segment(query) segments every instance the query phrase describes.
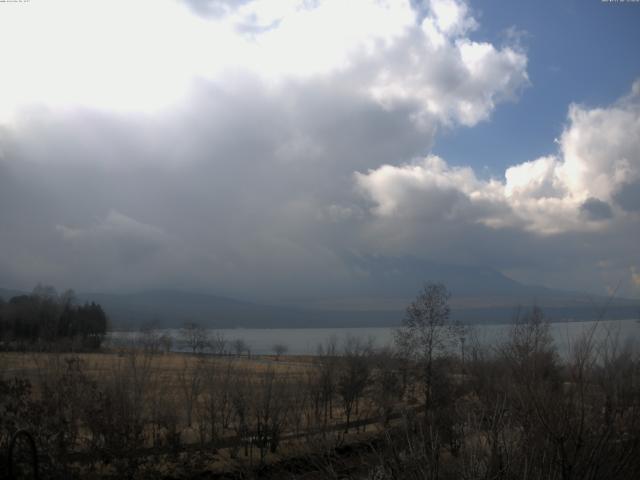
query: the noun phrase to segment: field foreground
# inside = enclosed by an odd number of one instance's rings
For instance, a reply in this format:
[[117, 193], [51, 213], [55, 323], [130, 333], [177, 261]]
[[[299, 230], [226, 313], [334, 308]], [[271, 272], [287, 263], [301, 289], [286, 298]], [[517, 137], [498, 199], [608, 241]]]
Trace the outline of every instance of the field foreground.
[[[265, 465], [270, 465], [274, 473], [301, 455], [311, 458], [318, 448], [323, 452], [370, 437], [377, 431], [381, 420], [378, 408], [366, 395], [353, 400], [347, 415], [337, 396], [335, 378], [325, 379], [327, 392], [321, 393], [317, 383], [323, 374], [336, 375], [337, 363], [328, 371], [314, 356], [217, 356], [123, 350], [118, 352], [85, 353], [75, 354], [66, 353], [6, 352], [0, 354], [1, 374], [12, 396], [4, 408], [18, 407], [14, 426], [30, 424], [34, 413], [29, 410], [39, 404], [37, 413], [50, 415], [46, 422], [53, 431], [65, 426], [61, 436], [54, 431], [48, 432], [48, 440], [56, 439], [41, 451], [39, 455], [54, 456], [73, 474], [98, 476], [143, 475], [148, 469], [170, 476], [190, 476], [199, 471], [222, 475], [262, 467], [262, 477], [266, 474]], [[309, 397], [310, 390], [316, 382], [315, 400]], [[388, 423], [396, 420], [389, 414]]]
[[5, 452], [16, 438], [11, 463], [3, 453], [0, 467], [3, 478], [13, 469], [27, 475], [33, 464], [28, 438], [34, 438], [41, 478], [318, 478], [435, 479], [538, 478], [543, 479], [640, 478], [640, 357], [636, 348], [611, 338], [595, 344], [591, 335], [574, 344], [568, 359], [561, 361], [545, 326], [536, 323], [516, 328], [507, 343], [488, 350], [469, 341], [459, 356], [434, 357], [429, 364], [404, 357], [396, 352], [374, 350], [352, 339], [339, 354], [335, 348], [321, 349], [318, 356], [249, 356], [165, 353], [140, 347], [94, 353], [0, 352], [0, 449]]

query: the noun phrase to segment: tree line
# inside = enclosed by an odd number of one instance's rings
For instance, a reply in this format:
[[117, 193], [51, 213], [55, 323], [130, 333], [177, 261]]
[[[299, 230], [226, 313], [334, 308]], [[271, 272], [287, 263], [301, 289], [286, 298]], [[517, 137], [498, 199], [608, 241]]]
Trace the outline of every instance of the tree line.
[[85, 349], [95, 349], [99, 348], [106, 334], [108, 323], [107, 315], [99, 304], [92, 302], [78, 304], [74, 293], [71, 289], [60, 294], [52, 287], [37, 285], [30, 294], [13, 296], [7, 302], [0, 298], [0, 344], [6, 349], [20, 349], [29, 348], [35, 345], [46, 345], [63, 344], [67, 347], [75, 347]]

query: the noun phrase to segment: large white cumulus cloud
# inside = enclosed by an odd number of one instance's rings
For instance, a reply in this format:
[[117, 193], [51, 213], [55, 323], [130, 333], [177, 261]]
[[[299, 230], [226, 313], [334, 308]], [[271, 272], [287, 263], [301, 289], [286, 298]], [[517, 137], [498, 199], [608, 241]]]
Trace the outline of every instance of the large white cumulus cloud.
[[368, 96], [388, 110], [409, 108], [416, 123], [429, 129], [435, 123], [473, 125], [487, 118], [499, 101], [514, 98], [519, 89], [528, 84], [526, 55], [514, 47], [497, 48], [492, 44], [470, 40], [469, 34], [478, 26], [467, 5], [458, 0], [432, 0], [426, 3], [426, 16], [406, 1], [356, 1], [346, 4], [338, 0], [329, 0], [322, 2], [285, 2], [290, 8], [274, 13], [264, 7], [269, 2], [250, 2], [228, 15], [238, 27], [251, 32], [251, 38], [261, 49], [251, 63], [258, 72], [272, 79], [287, 77], [306, 77], [330, 72], [343, 74], [342, 88], [351, 89], [353, 94]]
[[455, 215], [465, 216], [465, 221], [481, 223], [494, 228], [517, 227], [542, 236], [574, 231], [595, 231], [610, 228], [613, 222], [637, 222], [640, 203], [637, 194], [640, 177], [640, 80], [634, 84], [631, 93], [610, 106], [599, 108], [570, 105], [568, 123], [559, 140], [558, 153], [509, 167], [506, 171], [503, 179], [480, 180], [471, 168], [449, 167], [443, 159], [432, 156], [403, 165], [386, 165], [356, 175], [356, 181], [361, 191], [374, 202], [373, 212], [380, 217], [395, 215], [409, 217], [422, 215], [448, 217]]
[[394, 48], [388, 61], [392, 68], [379, 68], [368, 91], [382, 104], [389, 108], [407, 102], [416, 106], [415, 121], [422, 122], [434, 117], [447, 124], [457, 123], [471, 126], [488, 117], [498, 101], [514, 97], [520, 88], [528, 84], [526, 55], [516, 48], [508, 47], [498, 49], [490, 43], [470, 41], [468, 35], [477, 25], [465, 4], [449, 0], [432, 0], [429, 5], [428, 13], [419, 26], [411, 32], [411, 44], [401, 43]]

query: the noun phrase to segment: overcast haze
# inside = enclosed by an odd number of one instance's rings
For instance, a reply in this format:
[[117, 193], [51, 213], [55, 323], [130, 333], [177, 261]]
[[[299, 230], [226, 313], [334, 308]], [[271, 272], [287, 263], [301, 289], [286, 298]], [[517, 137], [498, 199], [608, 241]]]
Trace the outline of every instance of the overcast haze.
[[490, 267], [524, 283], [604, 294], [618, 288], [618, 296], [640, 298], [640, 4], [608, 4], [597, 0], [531, 3], [527, 17], [506, 2], [420, 1], [107, 1], [33, 1], [0, 6], [0, 287], [29, 289], [38, 282], [85, 291], [123, 292], [157, 288], [179, 288], [268, 301], [332, 297], [352, 290], [368, 273], [355, 258], [413, 258], [443, 263]]

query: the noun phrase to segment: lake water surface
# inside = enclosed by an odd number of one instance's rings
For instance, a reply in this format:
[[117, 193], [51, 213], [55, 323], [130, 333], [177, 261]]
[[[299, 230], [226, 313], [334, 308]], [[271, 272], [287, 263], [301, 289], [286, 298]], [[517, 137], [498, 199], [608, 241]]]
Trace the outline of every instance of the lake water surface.
[[[318, 345], [334, 338], [340, 347], [348, 337], [355, 337], [365, 341], [371, 341], [377, 348], [393, 344], [394, 332], [397, 328], [305, 328], [303, 329], [220, 329], [212, 331], [221, 333], [227, 341], [232, 342], [237, 339], [243, 339], [253, 354], [272, 354], [274, 344], [282, 344], [286, 346], [290, 355], [316, 354]], [[640, 322], [634, 320], [615, 320], [595, 322], [591, 321], [551, 323], [551, 333], [560, 354], [565, 356], [571, 347], [587, 330], [595, 327], [594, 339], [601, 340], [608, 336], [618, 338], [622, 346], [628, 343], [640, 343]], [[507, 324], [499, 325], [476, 325], [472, 327], [481, 344], [489, 346], [497, 346], [506, 339], [512, 326]], [[109, 336], [110, 342], [119, 343], [136, 337], [134, 332], [112, 332]], [[180, 329], [168, 329], [164, 331], [174, 338], [174, 348], [179, 351], [185, 348], [180, 342]]]

